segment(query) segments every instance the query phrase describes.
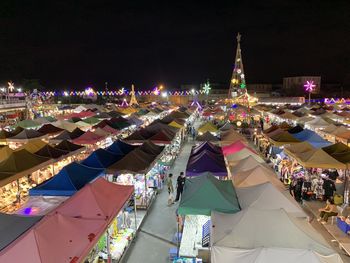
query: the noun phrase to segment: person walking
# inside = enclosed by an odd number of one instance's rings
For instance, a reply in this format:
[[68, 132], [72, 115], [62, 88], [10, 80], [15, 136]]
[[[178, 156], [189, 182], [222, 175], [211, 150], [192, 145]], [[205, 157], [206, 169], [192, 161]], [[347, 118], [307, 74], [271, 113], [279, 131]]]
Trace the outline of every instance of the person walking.
[[170, 173], [166, 181], [166, 183], [168, 191], [169, 196], [168, 197], [168, 205], [170, 205], [174, 204], [173, 196], [174, 190], [172, 176], [173, 178], [173, 174], [171, 173]]
[[180, 197], [182, 194], [186, 179], [184, 174], [185, 173], [181, 172], [179, 177], [177, 179], [177, 193], [176, 197], [175, 202], [179, 201]]

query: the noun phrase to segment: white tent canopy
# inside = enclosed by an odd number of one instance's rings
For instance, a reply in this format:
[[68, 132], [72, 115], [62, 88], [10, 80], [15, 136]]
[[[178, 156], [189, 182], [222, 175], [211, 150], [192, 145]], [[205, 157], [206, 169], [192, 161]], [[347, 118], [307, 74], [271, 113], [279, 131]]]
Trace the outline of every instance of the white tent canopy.
[[262, 262], [270, 263], [289, 262], [307, 263], [312, 262], [321, 262], [338, 263], [342, 262], [340, 256], [336, 254], [323, 238], [323, 237], [312, 228], [305, 219], [297, 219], [286, 213], [284, 209], [272, 210], [260, 210], [252, 208], [248, 208], [235, 214], [230, 215], [213, 212], [211, 217], [212, 223], [211, 236], [212, 250], [211, 257], [213, 263], [218, 262], [222, 263], [235, 262], [251, 263]]
[[260, 157], [260, 162], [250, 155], [250, 156], [247, 157], [239, 161], [236, 165], [232, 166], [231, 170], [231, 174], [235, 174], [234, 173], [246, 171], [254, 168], [258, 166], [266, 167], [262, 159]]
[[293, 198], [288, 198], [292, 196], [290, 196], [289, 192], [285, 195], [274, 187], [271, 183], [265, 183], [259, 185], [248, 187], [236, 188], [237, 196], [242, 209], [246, 209], [249, 207], [266, 210], [285, 209], [287, 213], [297, 217], [307, 217], [307, 216]]
[[56, 127], [64, 129], [70, 132], [71, 132], [78, 127], [79, 126], [77, 126], [73, 123], [69, 122], [65, 120], [59, 120], [57, 121], [52, 123], [52, 125], [56, 126]]
[[283, 190], [283, 186], [282, 184], [276, 177], [272, 170], [269, 170], [261, 166], [258, 166], [254, 168], [246, 171], [240, 172], [237, 173], [232, 176], [233, 183], [236, 188], [241, 187], [248, 187], [266, 183], [269, 182], [279, 189]]
[[315, 129], [320, 128], [324, 128], [330, 125], [330, 123], [329, 123], [322, 118], [320, 117], [318, 117], [313, 120], [309, 121], [305, 123], [305, 128]]
[[243, 149], [233, 154], [227, 155], [226, 158], [229, 164], [231, 165], [235, 164], [241, 160], [249, 156], [251, 156], [258, 161], [258, 162], [263, 163], [264, 161], [261, 157], [254, 153], [250, 150], [246, 148]]

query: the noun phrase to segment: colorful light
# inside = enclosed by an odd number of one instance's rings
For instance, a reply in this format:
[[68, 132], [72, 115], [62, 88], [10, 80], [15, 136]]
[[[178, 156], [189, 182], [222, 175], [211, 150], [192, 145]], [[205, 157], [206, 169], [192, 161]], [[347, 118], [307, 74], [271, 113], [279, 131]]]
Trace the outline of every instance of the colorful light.
[[306, 84], [304, 84], [305, 90], [309, 92], [310, 93], [313, 91], [316, 86], [314, 83], [314, 81], [310, 80], [312, 81], [306, 81]]
[[207, 95], [208, 95], [211, 89], [209, 82], [208, 80], [204, 85], [203, 88], [204, 93]]
[[11, 81], [9, 81], [8, 84], [8, 90], [9, 92], [13, 92], [15, 88], [14, 85], [15, 84]]
[[153, 91], [154, 95], [158, 96], [159, 94], [160, 96], [160, 89], [157, 87], [155, 87]]

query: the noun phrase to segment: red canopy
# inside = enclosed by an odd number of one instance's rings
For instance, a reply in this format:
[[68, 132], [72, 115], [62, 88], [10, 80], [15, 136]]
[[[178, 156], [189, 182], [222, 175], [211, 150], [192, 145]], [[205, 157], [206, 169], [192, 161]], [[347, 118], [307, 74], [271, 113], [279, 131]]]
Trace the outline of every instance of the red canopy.
[[103, 139], [104, 139], [104, 136], [101, 136], [94, 133], [90, 131], [87, 131], [79, 137], [73, 140], [74, 143], [79, 144], [94, 144]]
[[245, 148], [249, 149], [251, 151], [256, 154], [256, 152], [252, 149], [246, 145], [246, 144], [239, 140], [229, 145], [223, 147], [222, 150], [225, 156], [228, 155], [233, 154]]
[[72, 262], [82, 262], [99, 239], [113, 219], [122, 208], [133, 193], [133, 186], [123, 186], [107, 182], [104, 178], [100, 178], [92, 183], [87, 185], [77, 193], [45, 217], [38, 223], [9, 246], [0, 252], [0, 262], [54, 262]]

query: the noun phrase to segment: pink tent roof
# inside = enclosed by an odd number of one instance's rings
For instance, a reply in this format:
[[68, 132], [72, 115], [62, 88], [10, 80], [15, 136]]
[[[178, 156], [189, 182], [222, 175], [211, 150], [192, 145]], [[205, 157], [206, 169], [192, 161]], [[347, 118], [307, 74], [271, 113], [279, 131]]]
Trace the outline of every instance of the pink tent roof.
[[246, 144], [239, 140], [229, 145], [222, 147], [223, 154], [226, 156], [226, 155], [233, 154], [245, 148], [246, 148], [253, 152], [253, 153], [257, 153], [255, 151], [246, 145]]
[[116, 134], [120, 132], [116, 129], [115, 129], [108, 125], [105, 125], [102, 129], [107, 132], [111, 134]]
[[9, 246], [0, 252], [0, 262], [72, 262], [80, 262], [85, 258], [104, 232], [112, 220], [131, 196], [133, 192], [133, 186], [125, 186], [117, 185], [107, 182], [104, 178], [100, 178], [88, 185], [67, 201], [57, 208], [38, 223]]
[[56, 211], [67, 216], [94, 219], [112, 220], [122, 208], [133, 192], [134, 188], [133, 186], [119, 185], [111, 183], [102, 178], [99, 178], [92, 183], [87, 185], [80, 191], [67, 200], [63, 205], [57, 207]]
[[73, 140], [74, 143], [79, 144], [94, 144], [99, 141], [103, 139], [105, 137], [96, 134], [90, 131], [87, 131], [79, 137]]

